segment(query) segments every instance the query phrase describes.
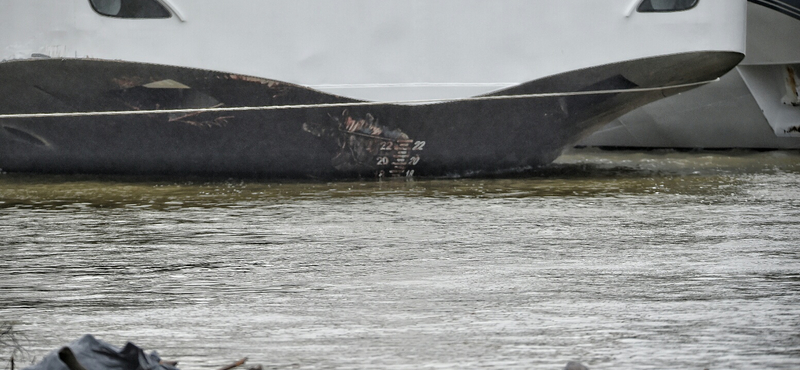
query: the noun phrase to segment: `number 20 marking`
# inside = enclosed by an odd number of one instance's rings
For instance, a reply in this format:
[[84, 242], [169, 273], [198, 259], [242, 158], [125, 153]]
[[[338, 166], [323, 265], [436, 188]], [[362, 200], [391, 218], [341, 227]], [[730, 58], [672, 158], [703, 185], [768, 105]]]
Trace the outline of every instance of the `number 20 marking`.
[[377, 160], [377, 164], [378, 166], [387, 165], [389, 164], [389, 158], [387, 157], [378, 157]]

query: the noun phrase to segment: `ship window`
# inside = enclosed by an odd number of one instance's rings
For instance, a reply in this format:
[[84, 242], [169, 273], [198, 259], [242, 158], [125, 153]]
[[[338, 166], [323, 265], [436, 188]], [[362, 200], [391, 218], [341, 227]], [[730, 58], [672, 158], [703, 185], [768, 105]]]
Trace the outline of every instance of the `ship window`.
[[100, 14], [112, 17], [141, 19], [164, 18], [171, 18], [171, 13], [165, 7], [155, 0], [89, 0], [94, 10]]
[[638, 12], [669, 12], [687, 10], [696, 6], [699, 0], [644, 0], [638, 8]]

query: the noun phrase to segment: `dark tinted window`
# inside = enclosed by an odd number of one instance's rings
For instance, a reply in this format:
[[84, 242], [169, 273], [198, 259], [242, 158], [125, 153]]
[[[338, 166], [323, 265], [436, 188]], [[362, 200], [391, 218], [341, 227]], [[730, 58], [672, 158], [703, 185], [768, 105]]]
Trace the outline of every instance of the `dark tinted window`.
[[95, 11], [103, 15], [122, 18], [170, 18], [171, 14], [167, 9], [155, 0], [90, 0], [91, 5]]
[[678, 11], [690, 9], [696, 6], [699, 0], [644, 0], [637, 10], [640, 12], [665, 12]]

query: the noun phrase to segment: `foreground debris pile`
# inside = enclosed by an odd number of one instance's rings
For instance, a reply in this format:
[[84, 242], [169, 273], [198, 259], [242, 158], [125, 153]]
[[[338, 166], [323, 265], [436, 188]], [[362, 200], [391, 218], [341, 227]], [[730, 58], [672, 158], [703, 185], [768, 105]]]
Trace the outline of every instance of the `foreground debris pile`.
[[136, 369], [161, 370], [179, 370], [174, 366], [178, 363], [163, 361], [155, 351], [147, 354], [139, 347], [129, 342], [121, 349], [96, 339], [91, 335], [85, 335], [79, 339], [47, 355], [37, 364], [29, 367], [24, 370], [123, 370]]
[[[26, 368], [23, 370], [129, 370], [134, 369], [157, 370], [177, 370], [177, 362], [162, 360], [155, 350], [148, 355], [143, 349], [129, 342], [121, 349], [97, 339], [88, 334], [75, 341], [45, 356], [42, 361], [35, 365]], [[247, 357], [221, 368], [219, 370], [230, 370], [245, 364]], [[248, 370], [262, 370], [260, 365], [248, 367]]]

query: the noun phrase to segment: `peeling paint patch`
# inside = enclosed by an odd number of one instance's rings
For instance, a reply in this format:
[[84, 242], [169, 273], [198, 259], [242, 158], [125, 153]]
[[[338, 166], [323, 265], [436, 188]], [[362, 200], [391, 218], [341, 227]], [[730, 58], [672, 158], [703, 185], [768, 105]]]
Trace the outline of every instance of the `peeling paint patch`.
[[142, 85], [142, 86], [147, 88], [176, 89], [190, 89], [190, 87], [179, 82], [175, 81], [171, 79], [164, 80], [157, 81]]
[[259, 83], [263, 85], [267, 85], [270, 89], [280, 84], [277, 81], [248, 76], [233, 74], [228, 74], [228, 78], [232, 80], [251, 82]]
[[131, 77], [123, 76], [125, 77], [112, 78], [112, 82], [118, 86], [122, 89], [127, 89], [132, 88], [143, 85], [146, 81], [140, 77]]
[[[154, 81], [142, 84], [144, 79], [139, 77], [122, 77], [112, 79], [119, 86], [131, 86], [108, 92], [129, 110], [149, 110], [218, 108], [224, 106], [222, 102], [202, 91], [195, 89], [175, 80], [169, 79]], [[198, 112], [158, 114], [149, 115], [152, 119], [162, 121], [166, 118], [166, 122], [173, 123], [183, 123], [200, 127], [224, 126], [236, 117], [229, 115], [224, 116], [214, 112]]]
[[207, 118], [203, 117], [199, 117], [204, 113], [196, 112], [197, 113], [179, 114], [170, 114], [168, 122], [179, 122], [201, 127], [222, 127], [229, 123], [236, 116], [219, 116]]
[[310, 123], [303, 123], [303, 130], [315, 136], [333, 141], [338, 151], [332, 160], [333, 167], [340, 171], [347, 172], [372, 172], [378, 177], [410, 177], [414, 175], [413, 167], [419, 163], [421, 159], [420, 155], [425, 145], [425, 141], [415, 141], [398, 128], [390, 128], [381, 124], [373, 115], [368, 113], [363, 117], [354, 117], [345, 109], [340, 116], [329, 116], [329, 120], [326, 124]]

